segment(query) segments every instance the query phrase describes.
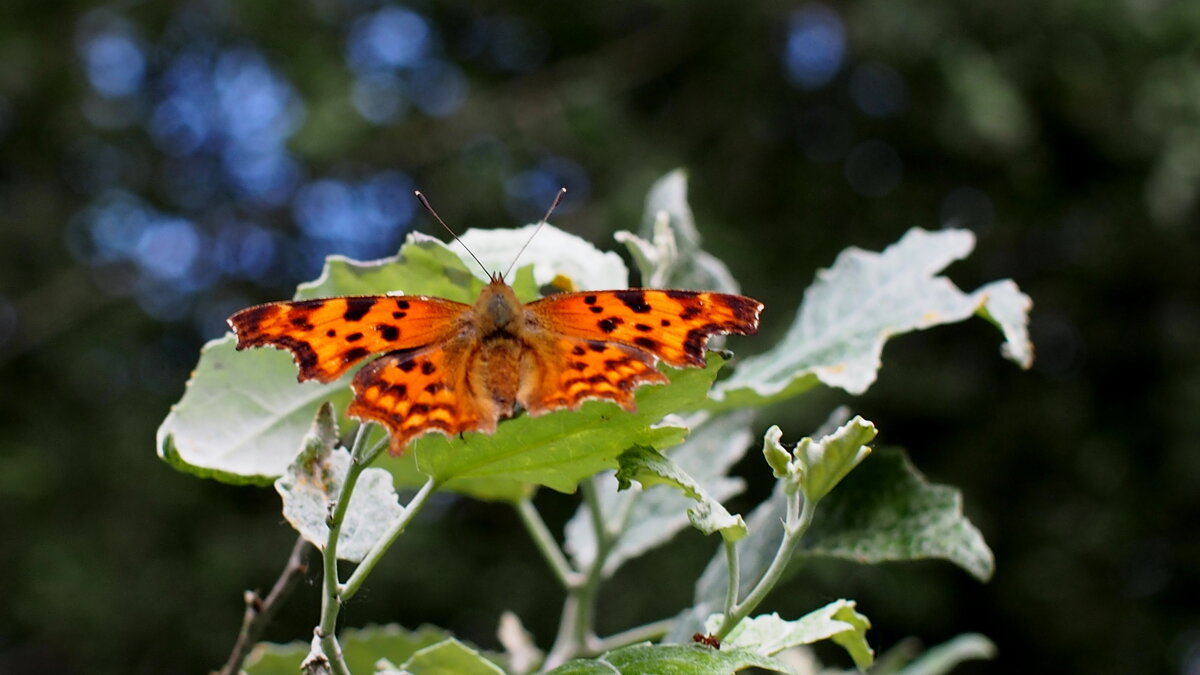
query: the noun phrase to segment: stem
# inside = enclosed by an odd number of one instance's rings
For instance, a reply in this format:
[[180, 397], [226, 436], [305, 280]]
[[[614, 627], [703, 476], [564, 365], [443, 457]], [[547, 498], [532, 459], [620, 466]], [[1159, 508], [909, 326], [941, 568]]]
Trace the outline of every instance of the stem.
[[727, 616], [731, 615], [736, 605], [740, 582], [739, 556], [735, 542], [723, 537], [723, 545], [726, 553], [727, 571], [727, 591], [724, 606], [723, 614]]
[[394, 541], [402, 532], [426, 503], [436, 487], [434, 479], [430, 477], [422, 486], [405, 507], [401, 515], [375, 544], [355, 569], [350, 578], [339, 588], [341, 603], [351, 599]]
[[666, 635], [674, 624], [675, 619], [668, 618], [632, 628], [610, 636], [594, 640], [589, 646], [593, 653], [601, 653], [621, 647], [646, 641], [660, 638]]
[[596, 593], [601, 579], [604, 563], [613, 543], [613, 539], [605, 524], [594, 482], [588, 479], [580, 484], [584, 502], [590, 513], [596, 540], [596, 552], [593, 561], [581, 578], [572, 579], [573, 583], [567, 586], [568, 594], [564, 603], [559, 631], [543, 665], [547, 669], [551, 669], [576, 656], [590, 651], [599, 640], [594, 633], [593, 625]]
[[779, 581], [791, 559], [793, 550], [811, 524], [816, 502], [804, 498], [802, 510], [800, 506], [801, 497], [800, 491], [787, 494], [787, 512], [784, 525], [784, 534], [776, 554], [768, 568], [744, 600], [735, 604], [726, 614], [716, 635], [717, 639], [722, 639], [743, 619], [751, 613]]
[[303, 537], [298, 537], [286, 564], [283, 570], [265, 599], [261, 598], [256, 591], [246, 591], [245, 598], [246, 606], [242, 626], [229, 659], [221, 670], [219, 675], [238, 675], [242, 664], [252, 648], [259, 640], [264, 630], [285, 600], [291, 593], [307, 570], [306, 560], [309, 544]]
[[563, 586], [568, 590], [581, 584], [581, 575], [572, 568], [554, 537], [530, 499], [524, 498], [517, 503], [516, 510], [538, 549], [543, 555]]

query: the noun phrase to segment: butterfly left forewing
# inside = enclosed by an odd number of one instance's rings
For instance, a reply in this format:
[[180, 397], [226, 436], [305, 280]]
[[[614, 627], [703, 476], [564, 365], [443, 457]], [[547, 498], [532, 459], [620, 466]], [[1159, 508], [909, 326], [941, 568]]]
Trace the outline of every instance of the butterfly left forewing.
[[423, 296], [354, 296], [311, 300], [276, 302], [254, 306], [235, 313], [227, 321], [238, 337], [237, 349], [268, 345], [292, 351], [299, 370], [298, 380], [333, 381], [368, 355], [421, 346], [445, 339], [456, 331], [469, 306], [443, 299]]
[[539, 324], [549, 329], [572, 337], [617, 343], [648, 352], [676, 367], [705, 365], [704, 354], [709, 337], [720, 334], [756, 334], [762, 304], [745, 296], [699, 291], [628, 289], [624, 290], [568, 293], [553, 295], [529, 304], [527, 309]]

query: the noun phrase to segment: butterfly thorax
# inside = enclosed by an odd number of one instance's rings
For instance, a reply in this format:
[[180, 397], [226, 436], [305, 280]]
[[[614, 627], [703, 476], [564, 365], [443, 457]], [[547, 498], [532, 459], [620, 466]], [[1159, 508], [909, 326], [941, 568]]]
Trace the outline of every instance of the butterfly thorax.
[[470, 377], [476, 391], [486, 392], [502, 416], [511, 415], [516, 402], [526, 341], [524, 319], [524, 307], [511, 288], [502, 281], [493, 280], [481, 293], [474, 307], [475, 327], [480, 338], [477, 355], [470, 364], [471, 370]]

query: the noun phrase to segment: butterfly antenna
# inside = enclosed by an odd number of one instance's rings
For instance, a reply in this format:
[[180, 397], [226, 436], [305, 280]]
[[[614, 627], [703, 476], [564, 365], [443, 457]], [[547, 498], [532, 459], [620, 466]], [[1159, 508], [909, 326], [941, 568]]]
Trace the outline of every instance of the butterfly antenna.
[[561, 187], [553, 202], [543, 217], [539, 222], [537, 227], [518, 252], [509, 267], [505, 272], [502, 278], [507, 276], [511, 271], [520, 257], [538, 233], [547, 223], [550, 216], [559, 205], [563, 197], [567, 191], [565, 187]]
[[421, 204], [446, 230], [468, 253], [480, 266], [488, 277], [494, 276], [479, 259], [461, 240], [458, 236], [442, 219], [433, 208], [425, 196], [418, 190], [413, 192]]

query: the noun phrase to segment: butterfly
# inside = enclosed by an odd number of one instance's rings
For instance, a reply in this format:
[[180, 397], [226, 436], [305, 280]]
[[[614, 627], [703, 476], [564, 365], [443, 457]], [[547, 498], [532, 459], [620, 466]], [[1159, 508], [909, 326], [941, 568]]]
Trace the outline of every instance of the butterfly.
[[673, 367], [704, 366], [708, 338], [721, 334], [755, 335], [763, 304], [744, 296], [703, 291], [634, 289], [559, 293], [525, 304], [499, 274], [492, 273], [473, 306], [431, 296], [380, 295], [274, 302], [243, 309], [227, 319], [237, 338], [237, 350], [267, 345], [291, 351], [299, 370], [298, 380], [334, 381], [364, 359], [375, 356], [354, 375], [348, 416], [382, 425], [390, 434], [390, 452], [398, 456], [413, 439], [430, 431], [452, 436], [468, 431], [494, 433], [499, 420], [514, 415], [518, 406], [534, 417], [558, 409], [576, 410], [588, 399], [611, 400], [629, 412], [635, 409], [634, 390], [638, 385], [667, 383], [667, 377], [656, 368], [659, 359]]
[[243, 309], [227, 319], [237, 337], [237, 349], [269, 345], [290, 351], [299, 369], [298, 381], [331, 382], [369, 356], [379, 356], [358, 370], [352, 381], [354, 396], [347, 413], [352, 417], [381, 424], [390, 434], [390, 452], [399, 455], [413, 438], [431, 431], [453, 436], [466, 431], [495, 432], [498, 420], [515, 414], [517, 404], [532, 416], [563, 408], [577, 410], [588, 399], [611, 400], [630, 412], [635, 408], [633, 391], [638, 385], [668, 382], [655, 365], [660, 359], [672, 367], [704, 366], [707, 340], [717, 334], [755, 335], [763, 304], [748, 297], [713, 292], [637, 289], [560, 293], [524, 304], [498, 274], [493, 276], [473, 306], [430, 296], [380, 295], [274, 302]]

